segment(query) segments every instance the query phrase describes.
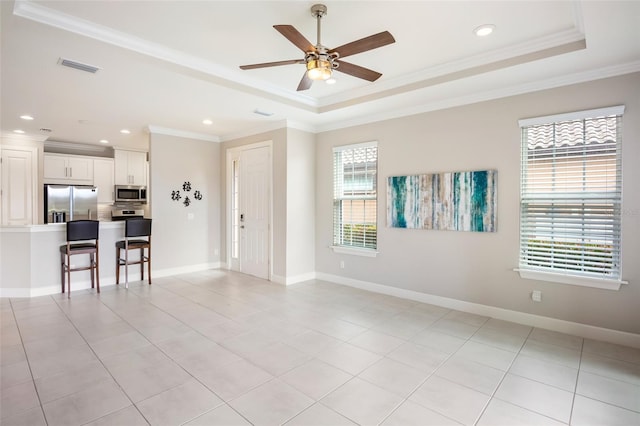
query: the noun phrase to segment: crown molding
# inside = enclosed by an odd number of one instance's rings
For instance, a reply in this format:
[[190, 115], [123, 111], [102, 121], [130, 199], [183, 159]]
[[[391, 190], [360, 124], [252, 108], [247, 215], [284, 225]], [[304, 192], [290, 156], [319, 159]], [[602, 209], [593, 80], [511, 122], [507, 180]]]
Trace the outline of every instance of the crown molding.
[[33, 134], [30, 133], [20, 134], [9, 131], [3, 131], [0, 133], [2, 140], [14, 140], [34, 142], [42, 142], [47, 141], [48, 135]]
[[209, 75], [222, 80], [227, 83], [232, 82], [253, 90], [289, 100], [307, 107], [317, 107], [317, 100], [310, 96], [277, 87], [243, 74], [218, 65], [210, 61], [172, 49], [156, 43], [80, 18], [67, 14], [27, 0], [15, 0], [13, 13], [18, 16], [44, 24], [126, 49], [152, 57]]
[[55, 10], [29, 0], [15, 0], [14, 14], [35, 21], [152, 57], [209, 75], [223, 85], [235, 84], [241, 90], [282, 100], [317, 114], [349, 107], [357, 104], [455, 80], [531, 61], [562, 54], [580, 49], [585, 47], [582, 23], [582, 12], [579, 4], [574, 4], [574, 28], [490, 52], [476, 55], [402, 76], [322, 98], [317, 98], [277, 87], [217, 64], [114, 29]]
[[372, 85], [365, 86], [328, 97], [319, 99], [319, 113], [340, 109], [357, 104], [391, 96], [474, 76], [530, 62], [581, 50], [586, 48], [586, 42], [583, 34], [575, 30], [567, 30], [516, 45], [472, 56], [429, 68]]
[[221, 137], [221, 142], [225, 142], [255, 135], [262, 133], [273, 131], [289, 127], [288, 126], [288, 121], [285, 119], [279, 119], [260, 124], [260, 125], [249, 128], [243, 129], [242, 131], [229, 133]]
[[317, 126], [315, 130], [319, 133], [362, 125], [444, 109], [503, 98], [576, 84], [640, 72], [640, 60], [624, 64], [606, 67], [594, 70], [572, 74], [540, 81], [487, 91], [465, 96], [427, 103], [414, 107], [384, 112], [348, 120], [334, 122]]
[[145, 130], [150, 134], [159, 134], [163, 135], [179, 137], [191, 139], [200, 140], [211, 142], [221, 142], [221, 140], [218, 136], [198, 133], [169, 128], [153, 125], [148, 125]]

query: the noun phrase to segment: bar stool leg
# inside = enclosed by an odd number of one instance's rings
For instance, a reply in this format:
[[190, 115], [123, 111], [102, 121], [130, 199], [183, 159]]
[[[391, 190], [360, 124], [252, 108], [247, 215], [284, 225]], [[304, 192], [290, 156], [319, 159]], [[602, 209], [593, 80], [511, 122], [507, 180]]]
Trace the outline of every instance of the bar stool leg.
[[70, 299], [71, 287], [70, 289], [71, 279], [71, 268], [70, 255], [68, 254], [66, 255], [67, 267], [67, 294], [69, 299]]
[[65, 255], [64, 253], [60, 253], [61, 263], [61, 281], [62, 293], [65, 293]]
[[125, 244], [125, 284], [125, 288], [128, 289], [128, 263], [129, 265], [128, 258], [128, 253], [129, 251], [127, 246]]
[[120, 284], [119, 283], [120, 269], [120, 250], [117, 246], [116, 249], [116, 285]]
[[94, 255], [92, 252], [90, 255], [89, 253], [90, 265], [91, 287], [92, 289], [95, 288], [95, 280]]
[[95, 265], [96, 283], [97, 289], [97, 293], [100, 293], [100, 287], [99, 268], [99, 251], [97, 245], [96, 246], [96, 251], [95, 258], [96, 256]]
[[144, 281], [144, 248], [140, 248], [140, 265], [141, 281]]

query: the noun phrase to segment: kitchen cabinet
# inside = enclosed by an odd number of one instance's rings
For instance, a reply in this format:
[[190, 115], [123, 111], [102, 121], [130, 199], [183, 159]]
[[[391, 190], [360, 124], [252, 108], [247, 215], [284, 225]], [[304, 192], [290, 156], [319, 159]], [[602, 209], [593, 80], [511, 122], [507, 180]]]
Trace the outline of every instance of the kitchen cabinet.
[[94, 175], [93, 184], [98, 188], [98, 203], [108, 203], [113, 204], [115, 200], [114, 195], [114, 160], [109, 158], [103, 159], [94, 159], [93, 171]]
[[58, 154], [44, 153], [44, 183], [80, 184], [84, 184], [88, 185], [93, 184], [93, 158], [89, 157], [64, 155]]
[[36, 148], [26, 147], [1, 147], [1, 163], [2, 167], [1, 182], [1, 212], [2, 216], [1, 221], [2, 226], [31, 225], [37, 222], [37, 215], [36, 211], [37, 181], [36, 176], [38, 168], [38, 154]]
[[115, 168], [115, 185], [127, 185], [146, 186], [147, 182], [146, 175], [146, 170], [147, 156], [146, 152], [121, 150], [117, 149], [114, 150]]

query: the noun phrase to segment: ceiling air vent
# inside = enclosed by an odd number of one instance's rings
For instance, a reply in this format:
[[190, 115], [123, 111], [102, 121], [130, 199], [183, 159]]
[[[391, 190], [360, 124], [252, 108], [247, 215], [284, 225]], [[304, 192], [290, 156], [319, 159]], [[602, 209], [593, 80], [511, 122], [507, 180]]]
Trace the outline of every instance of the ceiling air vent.
[[71, 60], [63, 58], [59, 58], [58, 64], [65, 66], [83, 71], [92, 73], [96, 73], [100, 68], [90, 65]]

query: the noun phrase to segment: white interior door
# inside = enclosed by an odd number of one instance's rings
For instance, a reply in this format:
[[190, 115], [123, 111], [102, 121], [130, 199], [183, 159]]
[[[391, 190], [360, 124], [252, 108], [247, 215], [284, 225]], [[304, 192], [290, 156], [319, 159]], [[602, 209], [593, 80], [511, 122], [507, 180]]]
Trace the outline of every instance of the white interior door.
[[232, 177], [231, 200], [231, 268], [241, 272], [269, 280], [270, 264], [270, 244], [271, 176], [271, 146], [262, 146], [242, 150], [238, 155], [230, 155], [230, 164]]

